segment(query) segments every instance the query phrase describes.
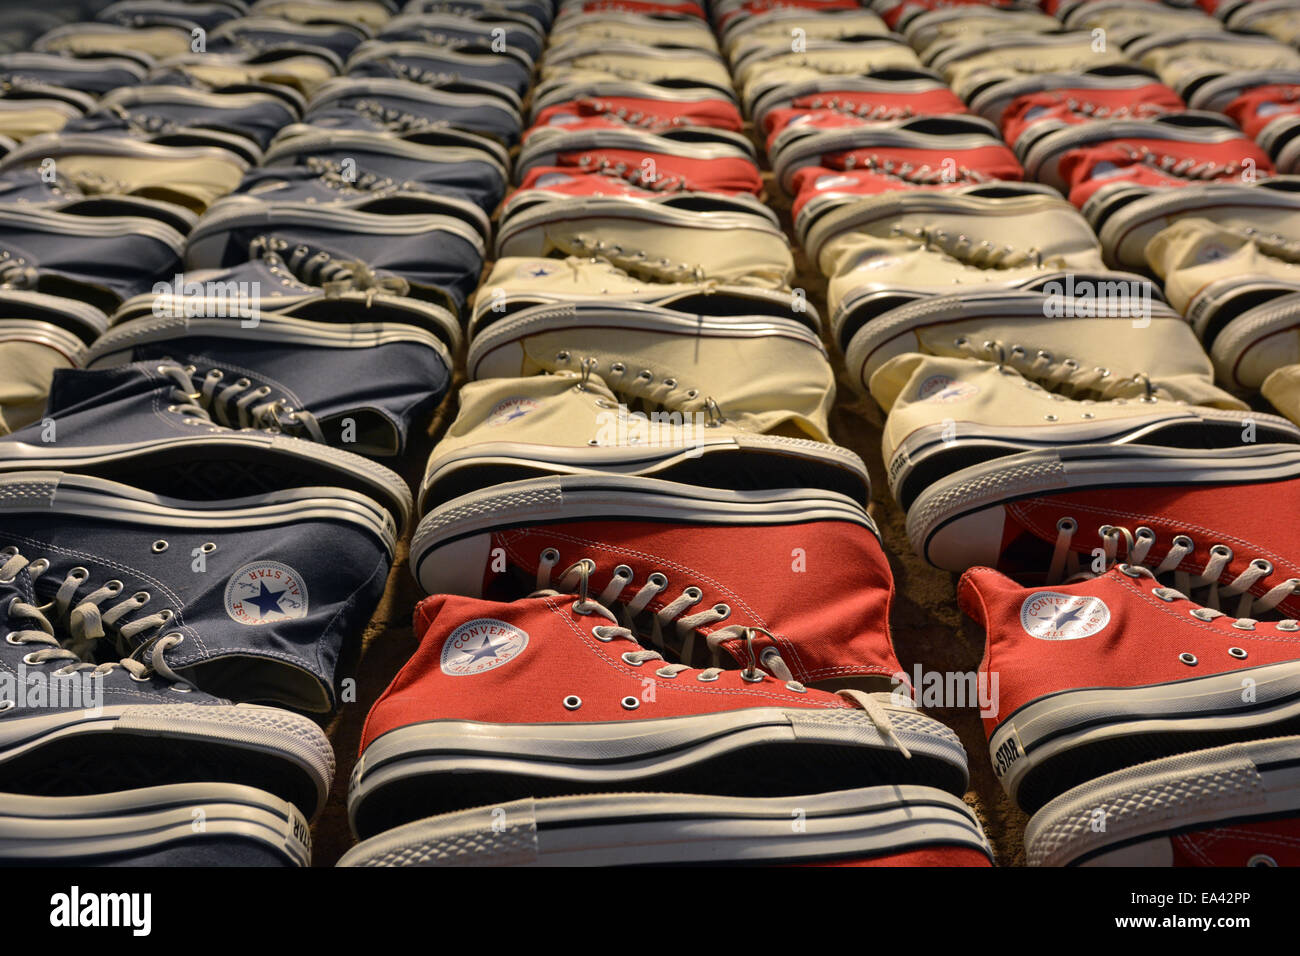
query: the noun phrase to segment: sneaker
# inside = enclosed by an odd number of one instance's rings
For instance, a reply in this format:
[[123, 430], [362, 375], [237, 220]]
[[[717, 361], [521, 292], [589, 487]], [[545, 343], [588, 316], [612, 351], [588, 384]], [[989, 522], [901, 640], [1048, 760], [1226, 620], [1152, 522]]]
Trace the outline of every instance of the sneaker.
[[388, 21], [376, 35], [376, 40], [394, 43], [422, 43], [453, 48], [478, 47], [491, 49], [494, 41], [515, 54], [525, 56], [534, 63], [541, 55], [545, 46], [544, 33], [538, 24], [508, 16], [499, 10], [461, 14], [449, 13], [411, 13], [399, 15]]
[[[193, 500], [215, 500], [318, 485], [346, 488], [370, 496], [390, 511], [400, 531], [410, 518], [410, 492], [400, 475], [350, 452], [255, 428], [233, 429], [217, 425], [201, 403], [204, 397], [186, 368], [177, 363], [139, 363], [91, 371], [67, 369], [55, 371], [43, 419], [0, 440], [0, 472], [39, 470], [74, 472], [119, 480], [138, 488]], [[250, 415], [255, 424], [274, 416], [268, 408], [259, 405]]]
[[1107, 43], [1126, 48], [1131, 42], [1153, 35], [1161, 36], [1222, 31], [1222, 24], [1199, 10], [1173, 7], [1162, 3], [1134, 2], [1127, 0], [1114, 0], [1108, 3], [1078, 3], [1063, 19], [1064, 25], [1071, 30], [1102, 31]]
[[711, 306], [707, 297], [695, 307], [708, 310], [700, 314], [638, 303], [578, 303], [525, 309], [497, 320], [472, 339], [465, 369], [470, 380], [587, 370], [601, 377], [614, 392], [641, 406], [728, 420], [747, 430], [829, 441], [827, 416], [835, 393], [834, 376], [818, 334], [805, 322], [765, 313], [736, 314]]
[[994, 34], [946, 45], [927, 58], [927, 66], [938, 71], [963, 100], [971, 103], [976, 95], [996, 84], [1040, 73], [1076, 73], [1116, 65], [1132, 65], [1132, 59], [1115, 44], [1108, 45], [1104, 51], [1095, 50], [1096, 43], [1090, 31], [1071, 31], [1053, 34]]
[[248, 53], [292, 55], [305, 51], [320, 50], [333, 60], [344, 61], [361, 42], [369, 37], [369, 32], [354, 24], [322, 23], [296, 23], [275, 17], [247, 15], [238, 17], [208, 31], [207, 51], [218, 55]]
[[[334, 773], [334, 754], [326, 737], [311, 719], [278, 708], [238, 705], [195, 689], [176, 674], [163, 655], [172, 642], [156, 645], [159, 652], [98, 665], [86, 663], [60, 643], [63, 625], [49, 619], [70, 601], [75, 585], [60, 602], [43, 603], [53, 592], [51, 578], [66, 572], [51, 565], [64, 559], [41, 552], [52, 525], [48, 498], [41, 506], [45, 516], [31, 527], [41, 538], [27, 538], [23, 553], [11, 545], [0, 551], [0, 586], [5, 592], [4, 641], [0, 649], [8, 673], [21, 676], [0, 699], [4, 730], [0, 740], [0, 785], [7, 801], [18, 794], [39, 799], [44, 812], [54, 812], [62, 799], [94, 797], [101, 812], [114, 806], [114, 793], [135, 788], [221, 781], [260, 789], [294, 805], [308, 819], [323, 807]], [[48, 472], [10, 479], [13, 496], [5, 505], [7, 511], [45, 485], [61, 497], [77, 494]], [[102, 588], [81, 601], [83, 623], [108, 593]], [[20, 832], [29, 839], [40, 830], [30, 821]], [[122, 573], [122, 565], [114, 563], [103, 579]], [[93, 547], [93, 534], [75, 547]], [[129, 561], [119, 545], [114, 555]]]
[[1051, 280], [1035, 291], [977, 291], [918, 300], [863, 325], [850, 341], [844, 356], [853, 386], [866, 394], [871, 376], [889, 359], [908, 352], [999, 361], [1045, 387], [1073, 397], [1099, 399], [1158, 397], [1231, 409], [1245, 409], [1245, 404], [1213, 385], [1212, 366], [1186, 320], [1151, 296], [1150, 286], [1127, 279], [1080, 278], [1068, 274], [1063, 281]]
[[[888, 612], [893, 579], [873, 523], [860, 503], [836, 493], [809, 489], [757, 491], [720, 490], [648, 478], [589, 474], [521, 480], [462, 496], [428, 512], [417, 529], [410, 552], [412, 572], [427, 593], [512, 598], [552, 583], [552, 570], [561, 589], [576, 589], [579, 578], [561, 572], [583, 557], [599, 558], [590, 580], [591, 591], [620, 611], [648, 643], [698, 667], [730, 659], [747, 666], [749, 650], [723, 625], [764, 628], [776, 637], [756, 638], [758, 661], [773, 674], [821, 686], [858, 686], [871, 691], [894, 690], [905, 683], [889, 639]], [[636, 515], [619, 504], [637, 495]], [[549, 502], [539, 523], [538, 501]]]
[[303, 867], [311, 865], [310, 824], [296, 806], [266, 791], [234, 783], [197, 782], [149, 786], [88, 796], [33, 796], [5, 793], [0, 799], [0, 862], [6, 866], [138, 867], [143, 866], [258, 866]]
[[[16, 319], [0, 318], [0, 368], [4, 369], [0, 381], [0, 434], [5, 434], [25, 427], [41, 419], [53, 374], [56, 370], [80, 367], [86, 361], [86, 347], [83, 340], [60, 325], [38, 319]], [[0, 314], [13, 311], [9, 300], [15, 293], [0, 294]], [[98, 313], [100, 320], [106, 322], [106, 317]], [[82, 305], [64, 299], [71, 305]], [[86, 306], [92, 312], [98, 311]]]
[[1279, 70], [1294, 71], [1300, 69], [1300, 52], [1268, 36], [1239, 33], [1218, 29], [1196, 31], [1184, 30], [1171, 33], [1162, 33], [1129, 43], [1124, 51], [1132, 60], [1154, 71], [1185, 99], [1191, 99], [1204, 84], [1234, 73]]
[[177, 26], [150, 26], [142, 25], [124, 26], [108, 23], [79, 22], [62, 25], [46, 32], [34, 42], [32, 48], [34, 52], [52, 53], [74, 57], [94, 58], [102, 55], [137, 58], [142, 65], [148, 66], [151, 62], [190, 52], [192, 39], [190, 32]]
[[[964, 750], [949, 728], [888, 697], [850, 690], [836, 695], [775, 677], [753, 665], [741, 671], [668, 664], [659, 652], [643, 649], [629, 629], [596, 600], [542, 589], [533, 597], [506, 603], [449, 595], [426, 598], [416, 608], [414, 626], [421, 645], [369, 712], [349, 789], [349, 818], [361, 839], [425, 817], [487, 803], [594, 792], [658, 790], [737, 797], [785, 797], [887, 783], [936, 786], [957, 795], [967, 783]], [[531, 706], [514, 711], [502, 702], [517, 699], [513, 688], [528, 686]], [[594, 747], [609, 755], [596, 767], [590, 759]], [[754, 633], [735, 626], [738, 641]]]
[[987, 646], [980, 670], [999, 677], [999, 714], [984, 718], [995, 774], [1012, 800], [1030, 814], [1074, 787], [1135, 764], [1213, 746], [1290, 733], [1300, 724], [1300, 645], [1295, 620], [1269, 624], [1197, 606], [1177, 589], [1162, 587], [1147, 568], [1122, 563], [1098, 577], [1052, 589], [1025, 588], [990, 568], [973, 568], [960, 579], [957, 596], [963, 611], [987, 631]]
[[602, 259], [570, 257], [563, 259], [509, 257], [497, 260], [477, 292], [468, 334], [471, 339], [498, 319], [532, 306], [565, 304], [582, 301], [601, 302], [612, 296], [621, 302], [638, 302], [682, 311], [730, 309], [738, 313], [769, 314], [804, 322], [819, 330], [821, 318], [813, 306], [789, 293], [748, 286], [727, 286], [708, 281], [672, 283], [645, 282]]
[[1235, 32], [1265, 34], [1293, 47], [1300, 44], [1300, 27], [1296, 25], [1297, 4], [1291, 0], [1263, 0], [1265, 1], [1240, 5], [1230, 12], [1226, 20], [1227, 28]]
[[354, 24], [373, 30], [379, 29], [391, 20], [393, 13], [392, 7], [381, 0], [257, 0], [256, 11], [259, 15], [284, 19], [296, 23], [308, 24], [320, 22]]
[[15, 96], [11, 93], [0, 98], [0, 134], [17, 143], [35, 136], [59, 131], [71, 120], [82, 115], [82, 111], [64, 98], [41, 98], [33, 92], [24, 91], [24, 96]]
[[1300, 738], [1292, 736], [1228, 744], [1154, 760], [1101, 776], [1050, 800], [1029, 822], [1025, 835], [1027, 864], [1033, 866], [1245, 867], [1298, 865], [1300, 798], [1287, 770], [1300, 754]]
[[143, 81], [148, 71], [136, 61], [128, 58], [110, 56], [81, 59], [51, 53], [29, 52], [16, 52], [0, 55], [0, 79], [7, 83], [36, 84], [67, 88], [97, 97], [121, 87], [134, 85]]
[[845, 9], [823, 4], [817, 7], [815, 16], [809, 16], [808, 9], [797, 6], [774, 6], [752, 15], [730, 19], [723, 35], [723, 46], [730, 55], [742, 42], [758, 38], [790, 40], [794, 28], [802, 29], [805, 39], [853, 40], [888, 36], [889, 30], [877, 14], [867, 9]]
[[[787, 238], [768, 214], [689, 209], [630, 197], [594, 197], [571, 201], [539, 203], [509, 217], [498, 230], [495, 257], [546, 257], [555, 255], [602, 258], [638, 276], [656, 281], [679, 282], [714, 280], [786, 290], [794, 276], [794, 262]], [[731, 202], [722, 202], [713, 208], [735, 209]]]
[[213, 207], [191, 233], [185, 250], [185, 268], [193, 270], [227, 267], [252, 258], [258, 242], [295, 249], [300, 246], [322, 262], [359, 263], [377, 276], [398, 278], [406, 284], [406, 294], [443, 305], [459, 315], [481, 272], [485, 250], [480, 233], [461, 219], [443, 215], [417, 214], [385, 214], [364, 203], [355, 209], [322, 207], [309, 203], [280, 202], [242, 195], [228, 197]]
[[356, 77], [385, 77], [423, 82], [435, 77], [445, 80], [463, 77], [468, 80], [492, 84], [506, 89], [521, 98], [530, 86], [534, 65], [531, 57], [517, 48], [503, 47], [499, 53], [492, 43], [452, 47], [433, 45], [421, 42], [391, 42], [383, 40], [368, 40], [359, 45], [348, 58], [345, 69], [348, 75]]
[[[514, 801], [422, 819], [385, 831], [346, 852], [338, 866], [591, 866], [712, 864], [826, 866], [991, 866], [992, 852], [974, 815], [959, 798], [932, 787], [884, 786], [795, 797], [725, 797], [688, 794], [597, 794]], [[798, 841], [789, 840], [792, 813], [805, 824]]]
[[98, 108], [128, 119], [138, 129], [172, 132], [179, 128], [204, 129], [236, 135], [250, 140], [260, 149], [265, 149], [279, 129], [296, 121], [297, 114], [284, 99], [269, 93], [257, 91], [242, 93], [217, 93], [180, 86], [149, 85], [121, 88], [99, 99]]
[[25, 552], [42, 556], [42, 579], [34, 587], [55, 627], [63, 630], [64, 646], [88, 660], [113, 661], [124, 655], [139, 655], [155, 672], [191, 682], [208, 693], [325, 714], [336, 706], [337, 658], [358, 639], [382, 595], [395, 548], [396, 527], [389, 512], [367, 496], [339, 488], [309, 487], [209, 502], [164, 497], [106, 479], [53, 471], [24, 471], [0, 477], [6, 495], [0, 509], [10, 539], [24, 541]]
[[87, 363], [94, 368], [168, 360], [190, 367], [199, 387], [196, 402], [205, 408], [216, 423], [227, 427], [267, 429], [374, 457], [401, 456], [412, 428], [422, 427], [450, 385], [452, 360], [442, 340], [410, 323], [382, 321], [389, 311], [381, 306], [374, 322], [355, 321], [359, 307], [343, 305], [335, 314], [355, 316], [353, 321], [314, 321], [311, 303], [299, 318], [293, 309], [272, 313], [254, 311], [246, 318], [145, 317], [117, 325], [94, 344]]
[[930, 58], [948, 45], [970, 42], [982, 37], [997, 34], [1013, 33], [1027, 36], [1035, 34], [1053, 34], [1061, 31], [1061, 23], [1055, 17], [1033, 10], [993, 6], [980, 7], [960, 6], [919, 11], [898, 26], [900, 31], [911, 46], [924, 58]]
[[955, 571], [986, 564], [1018, 578], [1052, 585], [1106, 557], [1111, 561], [1129, 538], [1124, 559], [1147, 566], [1186, 593], [1195, 588], [1202, 603], [1227, 608], [1240, 615], [1295, 614], [1300, 607], [1300, 564], [1288, 557], [1290, 544], [1264, 510], [1257, 518], [1223, 506], [1225, 502], [1266, 499], [1286, 504], [1300, 474], [1300, 454], [1293, 444], [1266, 445], [1243, 440], [1242, 447], [1201, 450], [1129, 445], [1076, 446], [1021, 453], [973, 466], [934, 484], [918, 497], [908, 515], [908, 534], [917, 553], [936, 566]]
[[1209, 349], [1219, 380], [1231, 389], [1248, 394], [1260, 389], [1271, 374], [1276, 370], [1300, 363], [1300, 345], [1296, 340], [1296, 332], [1300, 325], [1300, 291], [1290, 291], [1285, 294], [1272, 297], [1235, 315], [1219, 332]]
[[213, 0], [209, 2], [188, 3], [175, 0], [117, 0], [106, 5], [95, 14], [97, 21], [125, 25], [152, 25], [158, 23], [168, 23], [197, 26], [210, 30], [239, 16], [240, 12], [237, 5], [224, 0]]
[[175, 273], [186, 240], [174, 229], [154, 219], [135, 216], [82, 215], [14, 204], [0, 206], [0, 283], [8, 288], [28, 290], [78, 300], [110, 313], [121, 301], [150, 289], [158, 276]]
[[1221, 331], [1243, 312], [1276, 297], [1300, 291], [1300, 240], [1264, 234], [1253, 227], [1231, 229], [1204, 218], [1183, 218], [1156, 234], [1148, 245], [1146, 255], [1150, 269], [1163, 280], [1169, 304], [1185, 315], [1207, 347], [1211, 346]]
[[500, 209], [499, 220], [503, 226], [522, 211], [540, 203], [577, 198], [619, 197], [635, 200], [640, 205], [659, 205], [686, 211], [741, 214], [760, 217], [775, 225], [779, 222], [776, 213], [750, 192], [727, 194], [716, 192], [698, 192], [677, 189], [679, 181], [659, 173], [651, 174], [648, 167], [638, 169], [634, 175], [621, 174], [610, 168], [589, 168], [536, 166], [532, 168]]
[[544, 102], [534, 97], [531, 125], [535, 127], [565, 126], [598, 118], [655, 133], [682, 126], [703, 127], [738, 132], [743, 129], [743, 121], [734, 100], [708, 88], [673, 90], [663, 87], [629, 81], [582, 84], [569, 89], [556, 86]]
[[838, 492], [865, 504], [870, 500], [870, 486], [864, 463], [850, 451], [833, 445], [801, 439], [757, 434], [722, 421], [710, 422], [706, 414], [632, 412], [597, 375], [563, 371], [554, 374], [467, 382], [460, 392], [458, 415], [430, 457], [419, 494], [422, 514], [449, 500], [499, 483], [541, 476], [596, 473], [643, 476], [736, 490], [808, 487]]
[[248, 161], [226, 149], [213, 146], [166, 145], [128, 136], [87, 133], [61, 134], [32, 138], [0, 160], [0, 171], [41, 165], [48, 160], [54, 161], [57, 172], [85, 192], [142, 196], [167, 201], [198, 213], [235, 188], [249, 165]]
[[695, 50], [716, 54], [718, 46], [708, 23], [699, 19], [680, 17], [650, 17], [617, 11], [598, 11], [590, 13], [562, 13], [553, 26], [551, 32], [551, 52], [564, 45], [577, 44], [585, 46], [600, 42], [620, 41], [661, 48]]
[[1130, 64], [1115, 64], [1074, 73], [1036, 73], [994, 84], [982, 90], [970, 103], [971, 110], [997, 124], [1008, 142], [1016, 146], [1020, 133], [1040, 119], [1050, 119], [1065, 125], [1105, 118], [1148, 118], [1146, 113], [1174, 112], [1186, 106], [1180, 97], [1148, 71]]
[[750, 104], [759, 90], [774, 83], [806, 78], [811, 75], [857, 75], [890, 68], [919, 69], [922, 65], [916, 55], [901, 39], [892, 35], [874, 36], [845, 41], [805, 39], [800, 50], [793, 50], [790, 34], [782, 38], [754, 38], [738, 45], [732, 53], [732, 67], [736, 85], [743, 90], [742, 99]]
[[[786, 118], [808, 110], [832, 111], [864, 120], [879, 121], [898, 120], [924, 115], [955, 115], [969, 113], [965, 104], [938, 78], [924, 70], [889, 70], [862, 76], [823, 76], [775, 87], [757, 99], [752, 106], [754, 123], [770, 137], [786, 124]], [[775, 112], [777, 119], [768, 118]]]
[[326, 82], [317, 89], [303, 117], [304, 122], [318, 129], [366, 130], [399, 134], [427, 128], [447, 128], [466, 131], [490, 138], [509, 148], [517, 144], [522, 121], [517, 106], [502, 98], [484, 93], [427, 87], [401, 79], [340, 77]]
[[1137, 197], [1108, 215], [1097, 231], [1109, 263], [1120, 268], [1140, 269], [1146, 267], [1145, 250], [1156, 234], [1186, 215], [1210, 219], [1225, 228], [1253, 228], [1266, 235], [1277, 234], [1287, 238], [1300, 238], [1295, 226], [1295, 213], [1300, 207], [1300, 177], [1277, 176], [1254, 183], [1211, 183], [1185, 186], [1174, 190], [1158, 190]]
[[242, 86], [252, 83], [286, 87], [309, 99], [321, 85], [342, 72], [343, 62], [338, 55], [325, 48], [304, 45], [285, 50], [190, 53], [168, 58], [157, 65], [150, 76], [152, 82], [188, 85], [195, 83], [214, 89]]
[[732, 88], [732, 76], [725, 63], [716, 52], [697, 49], [665, 49], [629, 42], [597, 40], [592, 42], [567, 44], [549, 49], [539, 69], [539, 81], [543, 83], [561, 81], [575, 82], [608, 81], [627, 81], [655, 83], [667, 80], [677, 81], [677, 85], [707, 86], [728, 93]]
[[1181, 448], [1239, 447], [1249, 423], [1261, 443], [1300, 443], [1300, 430], [1281, 417], [1249, 411], [1218, 409], [1158, 399], [1075, 400], [1048, 390], [1010, 368], [979, 360], [906, 354], [887, 361], [870, 379], [871, 394], [888, 414], [883, 434], [883, 453], [893, 494], [905, 512], [926, 487], [970, 465], [1029, 450], [1079, 444], [1126, 444]]

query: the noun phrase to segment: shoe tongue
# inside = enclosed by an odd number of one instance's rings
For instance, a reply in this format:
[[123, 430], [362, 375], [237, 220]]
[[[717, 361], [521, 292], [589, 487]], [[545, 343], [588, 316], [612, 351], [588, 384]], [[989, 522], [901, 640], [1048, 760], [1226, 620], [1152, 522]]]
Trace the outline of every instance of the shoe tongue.
[[137, 363], [113, 368], [89, 370], [77, 369], [59, 369], [54, 372], [46, 408], [47, 415], [62, 415], [85, 410], [106, 408], [116, 403], [163, 389], [169, 390], [176, 383], [153, 371], [158, 363]]

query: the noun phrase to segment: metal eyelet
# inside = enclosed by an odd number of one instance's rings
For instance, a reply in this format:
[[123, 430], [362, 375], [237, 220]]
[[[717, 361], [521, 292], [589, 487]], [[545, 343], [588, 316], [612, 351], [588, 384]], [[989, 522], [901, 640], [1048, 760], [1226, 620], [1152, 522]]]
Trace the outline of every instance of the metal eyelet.
[[1203, 622], [1209, 623], [1214, 620], [1214, 616], [1204, 608], [1194, 608], [1188, 611], [1191, 616]]
[[699, 588], [695, 586], [690, 586], [683, 590], [683, 595], [689, 598], [696, 603], [702, 598], [703, 594]]
[[152, 677], [148, 675], [141, 677], [139, 677], [132, 673], [127, 674], [131, 680], [137, 683], [151, 683]]
[[1248, 631], [1255, 631], [1255, 621], [1248, 619], [1238, 619], [1233, 621], [1231, 626], [1236, 629]]
[[1267, 576], [1272, 574], [1274, 570], [1273, 564], [1265, 559], [1258, 558], [1251, 561], [1251, 566], [1260, 570]]
[[606, 626], [595, 626], [591, 632], [594, 638], [602, 642], [611, 642], [614, 638], [606, 633], [608, 629]]
[[661, 668], [655, 671], [656, 676], [663, 679], [675, 679], [677, 676], [677, 672], [667, 670], [666, 668]]
[[1187, 549], [1194, 549], [1195, 545], [1194, 541], [1190, 536], [1183, 534], [1179, 534], [1172, 539], [1172, 543], [1176, 546], [1183, 547]]
[[23, 656], [22, 663], [29, 666], [36, 666], [39, 662], [34, 659], [38, 652], [32, 652]]
[[677, 385], [677, 380], [672, 378], [668, 378], [663, 380], [663, 385], [668, 388], [675, 388]]
[[164, 552], [168, 549], [169, 544], [166, 540], [158, 539], [151, 546], [152, 553], [159, 554]]
[[1058, 531], [1067, 531], [1072, 533], [1078, 530], [1078, 523], [1071, 517], [1063, 517], [1057, 521], [1056, 526]]
[[566, 350], [560, 350], [556, 356], [556, 360], [560, 362], [568, 362], [570, 358], [570, 352]]
[[697, 677], [697, 681], [704, 682], [713, 682], [719, 680], [719, 675], [715, 675], [709, 676], [702, 672]]
[[161, 618], [166, 621], [170, 621], [173, 616], [173, 611], [170, 609], [164, 609], [158, 612]]
[[1238, 659], [1245, 659], [1248, 657], [1248, 653], [1245, 649], [1238, 647], [1230, 647], [1228, 650], [1229, 655]]
[[582, 706], [582, 699], [576, 695], [568, 695], [563, 699], [562, 704], [567, 710], [574, 711], [578, 709]]
[[807, 693], [807, 687], [800, 683], [795, 681], [787, 681], [784, 686], [789, 690], [796, 693], [805, 694]]
[[1176, 601], [1177, 597], [1167, 589], [1161, 588], [1155, 588], [1152, 593], [1159, 599], [1167, 603], [1172, 603]]
[[659, 572], [654, 572], [648, 576], [647, 581], [657, 586], [662, 590], [668, 586], [668, 578], [663, 574]]
[[696, 389], [691, 389], [686, 392], [686, 397], [692, 400], [699, 396], [699, 391]]
[[1195, 666], [1198, 662], [1196, 656], [1188, 652], [1184, 652], [1179, 655], [1179, 660], [1183, 663], [1189, 666]]
[[1053, 414], [1049, 414], [1044, 416], [1044, 420], [1051, 422], [1055, 422], [1059, 421], [1059, 417]]
[[142, 605], [148, 602], [151, 598], [150, 593], [144, 590], [136, 592], [133, 596], [133, 600], [137, 603]]
[[1220, 555], [1225, 556], [1230, 562], [1234, 555], [1233, 550], [1228, 546], [1221, 544], [1217, 544], [1211, 547], [1210, 552], [1213, 555]]
[[1265, 854], [1256, 854], [1249, 858], [1246, 864], [1247, 867], [1277, 867], [1278, 865], [1276, 861], [1272, 856]]
[[200, 549], [204, 554], [209, 554], [215, 552], [217, 549], [217, 545], [212, 542], [205, 542]]
[[552, 547], [548, 547], [543, 550], [540, 555], [541, 560], [546, 563], [555, 563], [559, 561], [560, 555], [558, 550]]
[[624, 363], [620, 362], [613, 362], [610, 367], [611, 371], [618, 374], [621, 374], [626, 371], [626, 367]]
[[623, 563], [613, 568], [612, 577], [617, 578], [631, 580], [634, 576], [633, 569]]
[[1277, 623], [1276, 628], [1281, 631], [1285, 631], [1289, 632], [1300, 631], [1300, 623], [1293, 621], [1284, 620]]
[[104, 583], [105, 588], [115, 593], [121, 591], [124, 586], [120, 580], [112, 579]]
[[1142, 571], [1138, 568], [1126, 563], [1118, 565], [1118, 570], [1123, 574], [1132, 578], [1139, 578], [1143, 576]]
[[634, 659], [632, 655], [636, 652], [626, 652], [621, 655], [623, 662], [631, 666], [640, 667], [645, 662]]
[[621, 704], [625, 710], [635, 710], [639, 708], [640, 704], [639, 698], [630, 695], [623, 698], [622, 697]]
[[728, 604], [719, 602], [721, 603], [714, 604], [713, 611], [718, 614], [724, 619], [730, 617], [732, 610]]

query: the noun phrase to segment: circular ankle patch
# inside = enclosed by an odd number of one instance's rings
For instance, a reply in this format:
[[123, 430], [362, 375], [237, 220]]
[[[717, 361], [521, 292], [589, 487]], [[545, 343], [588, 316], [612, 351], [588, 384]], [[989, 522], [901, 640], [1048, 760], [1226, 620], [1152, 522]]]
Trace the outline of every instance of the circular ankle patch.
[[936, 375], [928, 378], [921, 384], [917, 391], [917, 400], [927, 400], [939, 403], [954, 403], [962, 401], [978, 393], [979, 388], [971, 383], [958, 381], [944, 375]]
[[504, 665], [519, 655], [528, 645], [528, 633], [516, 627], [498, 619], [476, 619], [458, 626], [445, 641], [441, 654], [440, 665], [443, 672], [451, 676], [473, 676]]
[[1104, 601], [1097, 597], [1073, 595], [1052, 591], [1040, 591], [1029, 595], [1022, 604], [1020, 615], [1021, 625], [1030, 636], [1043, 640], [1055, 641], [1085, 638], [1096, 634], [1105, 628], [1110, 620], [1110, 612]]
[[484, 420], [483, 424], [492, 427], [500, 426], [523, 417], [542, 406], [540, 402], [526, 397], [513, 397], [504, 400], [495, 405]]
[[308, 610], [308, 593], [300, 575], [289, 566], [274, 561], [258, 561], [242, 566], [230, 577], [225, 590], [225, 607], [229, 616], [238, 623], [252, 626], [306, 617]]

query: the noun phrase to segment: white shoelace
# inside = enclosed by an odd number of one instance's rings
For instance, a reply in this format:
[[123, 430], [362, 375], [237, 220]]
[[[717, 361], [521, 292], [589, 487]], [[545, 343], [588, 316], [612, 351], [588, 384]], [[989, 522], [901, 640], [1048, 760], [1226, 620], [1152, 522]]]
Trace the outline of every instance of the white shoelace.
[[966, 336], [958, 336], [953, 345], [963, 353], [984, 361], [994, 360], [1001, 366], [1009, 366], [1026, 378], [1040, 383], [1049, 389], [1069, 395], [1104, 399], [1133, 398], [1150, 403], [1157, 400], [1154, 387], [1147, 376], [1141, 373], [1127, 378], [1113, 377], [1110, 370], [1100, 366], [1088, 369], [1076, 360], [1069, 358], [1058, 359], [1051, 353], [1041, 349], [1032, 350], [1014, 343], [1009, 346], [994, 339], [978, 343]]

